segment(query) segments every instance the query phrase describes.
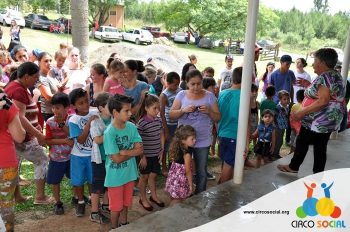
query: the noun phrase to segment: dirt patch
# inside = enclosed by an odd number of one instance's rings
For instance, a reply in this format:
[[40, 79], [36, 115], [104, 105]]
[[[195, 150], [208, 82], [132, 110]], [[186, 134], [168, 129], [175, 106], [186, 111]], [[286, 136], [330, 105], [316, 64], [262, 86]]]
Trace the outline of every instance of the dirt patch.
[[133, 59], [140, 60], [144, 61], [145, 65], [148, 58], [152, 58], [153, 63], [156, 67], [161, 69], [166, 72], [175, 71], [181, 73], [183, 65], [187, 62], [188, 58], [184, 54], [180, 52], [174, 47], [169, 44], [168, 45], [169, 41], [165, 41], [161, 37], [156, 42], [160, 44], [154, 44], [150, 46], [142, 45], [137, 45], [130, 43], [122, 43], [106, 45], [90, 53], [89, 61], [91, 64], [96, 63], [101, 63], [105, 64], [111, 53], [117, 53], [119, 57], [123, 60]]

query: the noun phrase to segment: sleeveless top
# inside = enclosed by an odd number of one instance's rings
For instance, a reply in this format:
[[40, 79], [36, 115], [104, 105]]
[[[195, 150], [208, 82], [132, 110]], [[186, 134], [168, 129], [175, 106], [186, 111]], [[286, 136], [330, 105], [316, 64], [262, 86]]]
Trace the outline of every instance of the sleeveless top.
[[167, 87], [162, 93], [167, 97], [167, 103], [165, 107], [165, 115], [166, 121], [168, 125], [177, 125], [178, 121], [176, 120], [170, 119], [169, 112], [172, 106], [176, 96], [181, 90], [181, 88], [179, 88], [174, 92], [170, 91]]

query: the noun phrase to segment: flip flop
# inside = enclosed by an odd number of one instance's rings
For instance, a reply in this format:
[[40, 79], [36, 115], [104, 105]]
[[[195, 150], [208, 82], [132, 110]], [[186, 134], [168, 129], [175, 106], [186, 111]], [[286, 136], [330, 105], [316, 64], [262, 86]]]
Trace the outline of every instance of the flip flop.
[[278, 165], [277, 167], [281, 172], [290, 173], [298, 173], [298, 171], [293, 170], [288, 166], [290, 165]]
[[52, 204], [56, 201], [51, 197], [46, 197], [45, 199], [41, 200], [35, 199], [33, 203], [35, 205], [45, 205]]
[[17, 204], [24, 203], [32, 199], [34, 197], [30, 196], [24, 196], [19, 199], [15, 199], [15, 201]]

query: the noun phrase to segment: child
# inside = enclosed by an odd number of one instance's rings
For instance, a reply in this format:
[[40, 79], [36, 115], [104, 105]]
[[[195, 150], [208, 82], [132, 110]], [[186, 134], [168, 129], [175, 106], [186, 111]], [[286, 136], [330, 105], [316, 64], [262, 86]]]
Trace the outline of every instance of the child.
[[166, 182], [165, 189], [170, 195], [171, 199], [170, 206], [182, 201], [187, 198], [192, 194], [193, 190], [193, 184], [191, 166], [193, 147], [196, 141], [195, 137], [196, 135], [195, 130], [192, 126], [188, 125], [180, 125], [177, 129], [174, 136], [170, 146], [170, 155], [172, 162]]
[[84, 182], [87, 181], [90, 186], [92, 183], [92, 166], [91, 162], [92, 140], [90, 132], [90, 128], [92, 120], [98, 118], [97, 112], [89, 110], [89, 103], [88, 98], [87, 91], [81, 88], [73, 89], [69, 96], [71, 105], [75, 108], [76, 113], [71, 116], [68, 123], [69, 127], [70, 138], [74, 140], [74, 144], [73, 148], [71, 152], [71, 163], [70, 167], [71, 177], [71, 183], [73, 186], [75, 194], [78, 198], [78, 203], [76, 206], [76, 216], [80, 217], [84, 216], [85, 212], [85, 205], [83, 191]]
[[266, 164], [267, 163], [270, 156], [274, 150], [275, 144], [275, 128], [273, 124], [274, 122], [274, 114], [272, 110], [267, 109], [262, 113], [261, 117], [262, 119], [260, 123], [255, 131], [252, 135], [252, 138], [258, 138], [258, 142], [257, 143], [254, 147], [254, 151], [257, 156], [256, 168], [260, 168], [262, 159], [264, 160], [264, 164]]
[[62, 91], [64, 91], [66, 89], [65, 87], [68, 81], [67, 69], [64, 65], [67, 57], [67, 53], [66, 50], [58, 50], [60, 51], [56, 51], [54, 59], [55, 59], [56, 63], [56, 65], [50, 70], [49, 74], [50, 76], [55, 78], [59, 81], [60, 85], [57, 87]]
[[278, 94], [279, 102], [275, 110], [276, 133], [276, 143], [272, 159], [276, 160], [277, 159], [281, 158], [280, 154], [280, 150], [283, 144], [283, 140], [285, 131], [288, 126], [289, 119], [288, 116], [288, 106], [290, 98], [290, 96], [288, 92], [284, 90], [280, 90]]
[[68, 138], [68, 129], [66, 125], [67, 117], [67, 112], [69, 105], [69, 98], [67, 94], [59, 92], [59, 93], [54, 94], [51, 100], [52, 109], [54, 116], [48, 119], [46, 123], [46, 144], [49, 145], [49, 163], [47, 177], [47, 183], [52, 185], [52, 191], [56, 202], [54, 206], [54, 212], [56, 215], [60, 215], [64, 214], [64, 208], [60, 198], [60, 184], [65, 174], [67, 178], [70, 178], [70, 155], [73, 145], [73, 141]]
[[[291, 132], [291, 147], [289, 155], [295, 151], [296, 141], [298, 135], [300, 131], [301, 125], [301, 121], [294, 121], [291, 116], [290, 119], [290, 123], [292, 131]], [[291, 115], [295, 113], [300, 110], [302, 106], [301, 104], [304, 99], [304, 89], [301, 89], [296, 92], [296, 98], [298, 103], [294, 104], [291, 109]]]
[[[250, 107], [250, 133], [254, 133], [256, 130], [258, 126], [258, 122], [259, 116], [258, 117], [259, 107], [259, 103], [257, 100], [258, 90], [258, 86], [257, 86], [254, 84], [252, 84], [251, 88]], [[255, 147], [256, 141], [256, 139], [253, 139], [253, 144]]]
[[107, 128], [104, 133], [104, 147], [106, 156], [106, 176], [104, 184], [108, 189], [109, 208], [111, 212], [111, 221], [112, 229], [128, 224], [127, 217], [128, 209], [132, 204], [132, 198], [134, 182], [138, 177], [138, 172], [135, 157], [143, 154], [142, 141], [135, 125], [129, 121], [131, 114], [131, 104], [133, 100], [131, 97], [116, 94], [108, 100], [108, 108], [113, 118], [112, 123]]
[[125, 93], [124, 86], [123, 88], [122, 84], [124, 77], [124, 64], [118, 60], [114, 59], [110, 64], [108, 70], [108, 76], [104, 84], [103, 91], [108, 92], [113, 95], [115, 94], [119, 94], [124, 95]]
[[2, 83], [3, 87], [9, 82], [10, 77], [10, 73], [8, 69], [10, 69], [11, 63], [11, 61], [9, 53], [6, 51], [1, 51], [0, 49], [0, 69], [2, 69], [2, 74], [0, 74], [0, 82]]
[[141, 175], [139, 182], [140, 196], [139, 202], [142, 206], [142, 207], [148, 211], [152, 211], [153, 209], [152, 205], [149, 202], [146, 197], [146, 186], [148, 182], [151, 192], [150, 201], [156, 204], [160, 207], [165, 207], [164, 203], [160, 201], [157, 195], [156, 190], [156, 178], [160, 171], [160, 163], [162, 159], [164, 144], [164, 133], [162, 127], [162, 123], [160, 118], [158, 115], [160, 109], [160, 105], [159, 98], [155, 95], [150, 94], [146, 93], [145, 97], [142, 103], [138, 116], [139, 120], [137, 124], [138, 131], [142, 139], [143, 143], [144, 154], [140, 160], [139, 167]]
[[[91, 122], [91, 126], [90, 131], [93, 141], [91, 157], [92, 167], [92, 175], [91, 204], [91, 209], [90, 220], [101, 224], [109, 222], [108, 218], [104, 215], [109, 215], [108, 204], [108, 196], [105, 190], [104, 183], [105, 178], [106, 174], [105, 167], [105, 153], [103, 145], [103, 133], [108, 125], [111, 123], [111, 116], [109, 112], [107, 103], [111, 95], [108, 93], [104, 92], [97, 95], [95, 101], [95, 105], [99, 111], [99, 117]], [[103, 194], [103, 204], [99, 213], [99, 198], [100, 194]]]
[[173, 136], [177, 127], [177, 120], [170, 119], [169, 112], [173, 104], [174, 100], [176, 96], [181, 90], [179, 87], [180, 79], [180, 75], [175, 72], [169, 72], [166, 76], [166, 84], [167, 88], [161, 93], [160, 98], [160, 115], [162, 120], [165, 140], [164, 152], [162, 158], [162, 175], [166, 177], [167, 175], [167, 155], [170, 143]]
[[215, 72], [214, 68], [210, 67], [206, 67], [203, 71], [202, 75], [204, 76], [202, 77], [210, 77], [214, 78]]
[[269, 109], [273, 111], [275, 111], [276, 105], [277, 105], [273, 100], [273, 98], [275, 94], [275, 87], [271, 85], [267, 87], [265, 93], [266, 97], [267, 98], [263, 100], [260, 105], [260, 114], [261, 116], [264, 111], [264, 110]]

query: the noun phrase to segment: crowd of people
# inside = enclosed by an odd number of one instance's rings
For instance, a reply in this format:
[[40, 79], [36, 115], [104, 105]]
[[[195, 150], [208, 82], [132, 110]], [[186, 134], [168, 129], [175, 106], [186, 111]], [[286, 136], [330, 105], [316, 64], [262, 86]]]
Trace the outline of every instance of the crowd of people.
[[[52, 204], [56, 215], [64, 214], [60, 185], [65, 175], [73, 187], [72, 200], [77, 218], [85, 214], [86, 203], [91, 205], [90, 221], [100, 223], [111, 223], [112, 229], [128, 224], [128, 209], [132, 204], [133, 193], [139, 192], [139, 203], [146, 211], [152, 211], [154, 206], [165, 207], [164, 200], [157, 193], [156, 180], [158, 175], [166, 176], [165, 189], [171, 200], [170, 206], [206, 189], [208, 179], [214, 179], [207, 169], [208, 155], [218, 155], [222, 161], [221, 175], [217, 182], [223, 183], [233, 178], [242, 77], [242, 67], [233, 68], [233, 55], [225, 55], [225, 66], [216, 83], [214, 69], [210, 66], [201, 71], [196, 68], [197, 56], [189, 56], [190, 62], [184, 65], [181, 76], [176, 72], [165, 73], [150, 61], [145, 65], [141, 60], [124, 60], [116, 53], [111, 54], [105, 64], [97, 63], [88, 68], [81, 63], [78, 49], [62, 43], [54, 55], [38, 49], [30, 51], [18, 44], [10, 51], [0, 51], [1, 74], [0, 149], [0, 213], [8, 231], [14, 231], [14, 204], [27, 201], [27, 197], [21, 195], [20, 184], [21, 160], [33, 162], [36, 191], [33, 204]], [[305, 71], [306, 61], [302, 58], [296, 59], [296, 71], [289, 70], [293, 59], [288, 55], [282, 56], [277, 71], [274, 63], [268, 63], [263, 77], [257, 77], [256, 70], [252, 75], [252, 81], [247, 146], [252, 142], [257, 159], [256, 168], [281, 157], [280, 152], [285, 137], [294, 157], [289, 165], [278, 165], [282, 172], [297, 172], [307, 152], [309, 145], [314, 145], [315, 160], [313, 172], [321, 172], [325, 169], [327, 144], [331, 132], [338, 129], [345, 114], [346, 88], [340, 73], [336, 70], [337, 54], [333, 49], [325, 48], [316, 52], [313, 67], [317, 75], [313, 80]], [[45, 184], [52, 185], [53, 197], [48, 197], [45, 192]], [[86, 181], [89, 185], [87, 198], [84, 188]]]

